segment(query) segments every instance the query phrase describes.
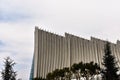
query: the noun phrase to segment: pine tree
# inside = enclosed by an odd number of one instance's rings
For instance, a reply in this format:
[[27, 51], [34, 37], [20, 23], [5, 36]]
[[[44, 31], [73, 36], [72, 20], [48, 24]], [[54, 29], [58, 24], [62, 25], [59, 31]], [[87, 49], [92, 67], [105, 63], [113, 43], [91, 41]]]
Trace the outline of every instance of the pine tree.
[[103, 57], [103, 64], [105, 68], [104, 72], [103, 73], [106, 79], [107, 80], [119, 80], [118, 77], [117, 73], [118, 69], [116, 66], [116, 62], [117, 63], [114, 56], [112, 54], [110, 44], [108, 41], [105, 46], [105, 50], [103, 51], [105, 51], [105, 55]]
[[5, 63], [4, 68], [1, 73], [2, 75], [2, 80], [16, 80], [16, 73], [13, 69], [13, 67], [15, 64], [15, 62], [8, 57], [5, 59], [4, 65]]

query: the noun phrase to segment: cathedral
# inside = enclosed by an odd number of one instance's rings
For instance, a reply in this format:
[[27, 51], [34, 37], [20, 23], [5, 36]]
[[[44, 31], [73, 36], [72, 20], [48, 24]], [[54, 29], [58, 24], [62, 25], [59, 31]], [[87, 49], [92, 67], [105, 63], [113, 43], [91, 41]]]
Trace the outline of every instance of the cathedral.
[[[104, 40], [98, 39], [93, 37], [89, 40], [67, 33], [63, 36], [53, 33], [40, 29], [37, 27], [35, 28], [34, 43], [34, 52], [32, 68], [31, 73], [31, 77], [34, 78], [39, 77], [46, 78], [47, 73], [51, 72], [56, 69], [62, 69], [64, 67], [69, 67], [75, 63], [77, 63], [81, 62], [88, 63], [92, 61], [99, 64], [101, 68], [102, 66], [104, 52], [104, 48], [106, 41]], [[112, 54], [116, 57], [117, 65], [120, 66], [120, 41], [116, 41], [118, 42], [116, 44], [112, 43], [110, 43]]]

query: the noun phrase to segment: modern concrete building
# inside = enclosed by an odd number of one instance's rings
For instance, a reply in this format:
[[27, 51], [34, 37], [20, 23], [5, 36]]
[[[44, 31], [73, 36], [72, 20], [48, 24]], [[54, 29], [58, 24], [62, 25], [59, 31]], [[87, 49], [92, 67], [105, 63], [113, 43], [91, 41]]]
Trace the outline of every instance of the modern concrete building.
[[[33, 61], [32, 74], [31, 72], [32, 77], [41, 77], [45, 78], [47, 73], [50, 72], [51, 72], [56, 69], [60, 69], [64, 67], [70, 67], [72, 64], [81, 62], [81, 61], [86, 63], [87, 62], [93, 61], [97, 63], [102, 67], [102, 65], [101, 65], [104, 53], [104, 48], [106, 41], [102, 40], [92, 37], [91, 36], [91, 40], [88, 40], [71, 34], [65, 33], [65, 36], [61, 36], [50, 32], [39, 29], [36, 26], [35, 31], [35, 39], [34, 54]], [[116, 41], [118, 42], [116, 44], [112, 43], [111, 44], [111, 49], [113, 54], [116, 58], [118, 62], [118, 66], [120, 66], [120, 41]]]

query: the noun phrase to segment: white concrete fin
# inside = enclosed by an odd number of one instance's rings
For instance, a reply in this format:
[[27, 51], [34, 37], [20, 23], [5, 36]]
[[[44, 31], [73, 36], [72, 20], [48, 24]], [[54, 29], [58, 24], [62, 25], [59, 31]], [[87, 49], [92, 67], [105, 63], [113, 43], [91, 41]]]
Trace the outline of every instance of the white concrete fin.
[[117, 42], [116, 42], [119, 46], [120, 44], [120, 40], [117, 40]]
[[89, 41], [91, 41], [82, 37], [77, 36], [69, 33], [65, 32], [65, 37], [69, 37], [67, 36], [72, 37], [73, 37], [85, 40]]
[[[73, 63], [77, 63], [81, 61], [85, 62], [93, 61], [99, 64], [100, 64], [101, 67], [102, 58], [104, 54], [104, 45], [106, 42], [106, 40], [98, 39], [100, 38], [91, 37], [91, 39], [90, 40], [71, 34], [70, 34], [66, 32], [64, 36], [57, 34], [54, 32], [49, 31], [45, 29], [40, 28], [36, 26], [35, 29], [35, 37], [34, 54], [34, 77], [45, 77], [45, 76], [47, 73], [52, 71], [56, 69], [60, 69], [64, 67], [70, 67]], [[119, 65], [120, 67], [120, 62], [119, 57], [120, 47], [116, 45], [117, 44], [120, 44], [120, 42], [119, 40], [114, 44], [110, 42], [111, 44], [112, 51], [118, 59], [119, 61]]]
[[39, 29], [38, 26], [35, 26], [35, 29]]

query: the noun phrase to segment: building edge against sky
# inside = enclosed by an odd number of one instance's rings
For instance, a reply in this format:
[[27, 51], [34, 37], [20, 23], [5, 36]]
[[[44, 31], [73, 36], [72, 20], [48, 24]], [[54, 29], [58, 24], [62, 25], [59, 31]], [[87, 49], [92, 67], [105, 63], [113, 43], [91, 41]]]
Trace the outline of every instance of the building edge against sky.
[[[89, 40], [67, 33], [65, 33], [65, 36], [58, 35], [44, 30], [40, 29], [37, 27], [35, 28], [34, 43], [34, 51], [33, 62], [31, 72], [31, 77], [30, 79], [38, 77], [38, 78], [41, 77], [46, 78], [47, 73], [51, 72], [56, 69], [60, 69], [64, 67], [70, 67], [72, 64], [81, 62], [81, 61], [85, 63], [92, 61], [98, 63], [102, 68], [103, 66], [101, 65], [104, 53], [104, 46], [106, 42], [106, 41], [92, 37], [91, 36], [91, 40]], [[116, 58], [117, 62], [118, 60], [118, 65], [120, 68], [120, 58], [119, 60], [120, 54], [120, 41], [116, 41], [118, 42], [116, 44], [112, 43], [111, 44], [111, 49], [112, 53]]]

